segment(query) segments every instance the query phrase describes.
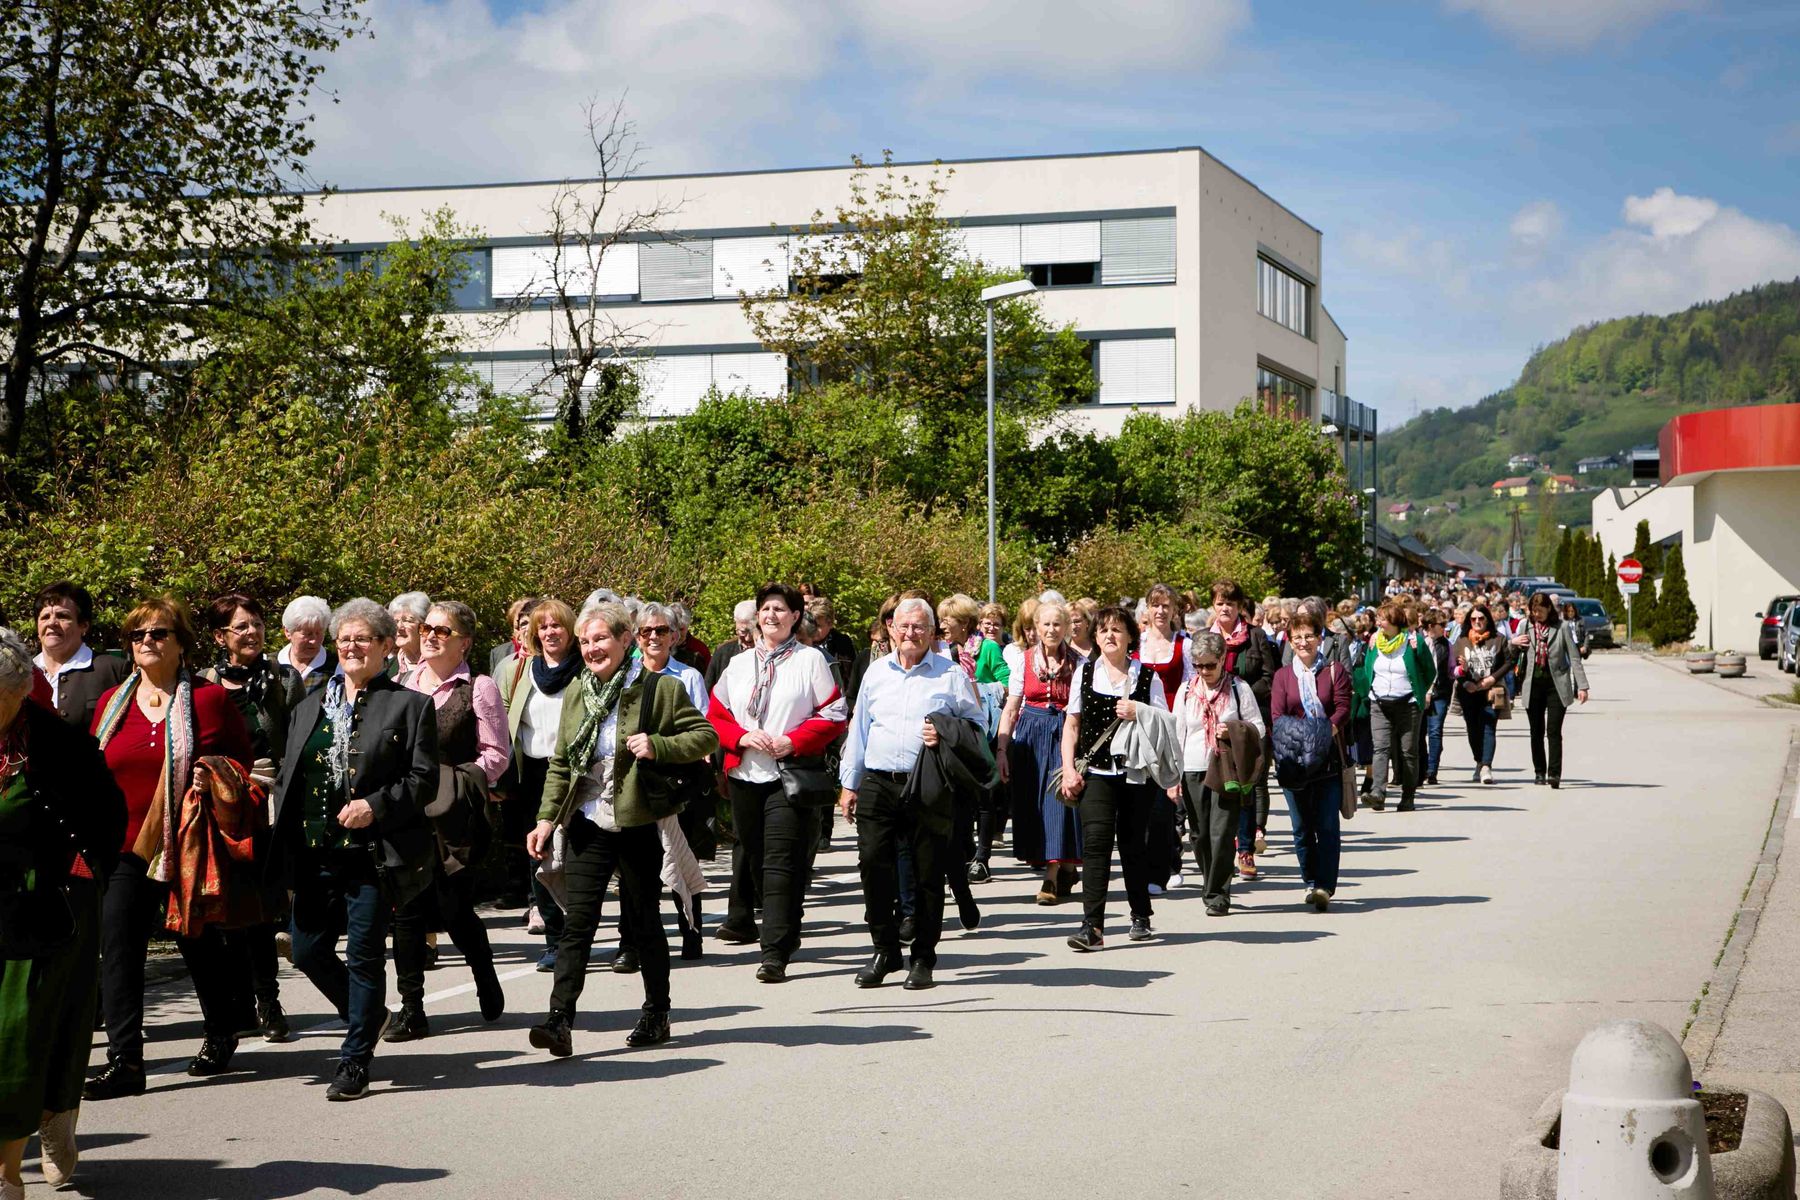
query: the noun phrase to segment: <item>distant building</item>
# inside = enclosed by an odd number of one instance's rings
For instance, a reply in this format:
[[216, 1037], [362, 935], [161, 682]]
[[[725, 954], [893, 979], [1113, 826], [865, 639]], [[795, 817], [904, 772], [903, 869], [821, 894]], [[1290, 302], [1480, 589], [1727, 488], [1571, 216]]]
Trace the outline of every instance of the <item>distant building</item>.
[[1493, 495], [1497, 498], [1526, 498], [1530, 493], [1533, 480], [1528, 476], [1517, 476], [1496, 481], [1492, 486]]
[[1387, 511], [1391, 519], [1397, 522], [1405, 522], [1414, 506], [1408, 500], [1388, 506]]
[[1450, 500], [1443, 503], [1443, 511], [1449, 514], [1459, 513], [1461, 505], [1459, 501]]
[[1545, 492], [1556, 494], [1573, 492], [1577, 490], [1574, 478], [1568, 475], [1552, 475], [1543, 481], [1542, 488]]
[[1534, 469], [1540, 466], [1538, 456], [1528, 453], [1514, 455], [1508, 459], [1508, 469], [1517, 471]]
[[1583, 475], [1611, 469], [1616, 469], [1623, 466], [1623, 461], [1618, 454], [1591, 456], [1579, 460], [1576, 467], [1577, 474]]

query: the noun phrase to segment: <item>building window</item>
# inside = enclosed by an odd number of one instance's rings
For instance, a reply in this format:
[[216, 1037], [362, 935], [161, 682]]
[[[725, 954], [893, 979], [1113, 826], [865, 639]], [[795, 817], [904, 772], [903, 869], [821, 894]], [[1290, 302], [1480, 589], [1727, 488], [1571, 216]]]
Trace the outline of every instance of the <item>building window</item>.
[[1099, 402], [1106, 405], [1129, 404], [1137, 405], [1174, 403], [1176, 399], [1175, 338], [1102, 339], [1098, 344], [1097, 361], [1098, 368]]
[[1258, 257], [1257, 309], [1260, 314], [1303, 336], [1312, 337], [1312, 285], [1269, 260]]
[[1314, 403], [1314, 388], [1266, 367], [1259, 367], [1257, 373], [1257, 396], [1265, 411], [1277, 415], [1288, 415], [1310, 419], [1315, 416]]
[[1099, 264], [1095, 262], [1078, 263], [1058, 263], [1033, 265], [1026, 268], [1029, 278], [1039, 288], [1069, 286], [1090, 285], [1095, 283]]
[[461, 269], [451, 288], [451, 307], [456, 310], [469, 311], [491, 308], [492, 303], [489, 290], [489, 250], [462, 251], [457, 255]]

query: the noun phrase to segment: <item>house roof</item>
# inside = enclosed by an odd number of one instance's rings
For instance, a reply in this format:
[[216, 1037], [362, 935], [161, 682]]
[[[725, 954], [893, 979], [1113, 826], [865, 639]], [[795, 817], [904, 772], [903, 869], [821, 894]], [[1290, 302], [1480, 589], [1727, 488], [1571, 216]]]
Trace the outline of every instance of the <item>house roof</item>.
[[1389, 505], [1387, 512], [1396, 514], [1410, 511], [1414, 505], [1409, 501], [1405, 501]]
[[1464, 550], [1452, 543], [1446, 546], [1439, 552], [1439, 556], [1450, 565], [1480, 576], [1491, 576], [1500, 574], [1500, 568], [1493, 561], [1478, 553]]
[[1557, 474], [1552, 476], [1555, 481], [1567, 483], [1574, 483], [1573, 476], [1565, 474]]
[[1518, 477], [1511, 477], [1497, 481], [1491, 486], [1494, 488], [1505, 488], [1529, 485], [1532, 481], [1530, 476], [1520, 476]]

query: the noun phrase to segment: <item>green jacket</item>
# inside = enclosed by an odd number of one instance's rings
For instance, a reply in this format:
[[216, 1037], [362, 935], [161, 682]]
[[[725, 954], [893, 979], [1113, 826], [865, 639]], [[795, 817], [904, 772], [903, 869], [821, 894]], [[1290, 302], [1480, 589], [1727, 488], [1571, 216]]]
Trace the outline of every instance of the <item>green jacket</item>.
[[[1424, 638], [1415, 638], [1409, 633], [1405, 637], [1402, 649], [1402, 655], [1415, 702], [1424, 707], [1426, 696], [1435, 678], [1436, 669], [1431, 651]], [[1353, 717], [1360, 718], [1368, 715], [1372, 691], [1375, 661], [1380, 656], [1371, 640], [1368, 649], [1354, 669], [1352, 676], [1354, 695]]]
[[[639, 731], [641, 706], [647, 681], [651, 689], [649, 731], [655, 762], [667, 764], [693, 763], [718, 750], [718, 736], [709, 721], [693, 705], [680, 681], [669, 675], [642, 673], [620, 693], [617, 710], [613, 807], [620, 828], [649, 824], [679, 811], [679, 804], [663, 811], [640, 796], [638, 761], [626, 747], [627, 738]], [[577, 774], [568, 760], [568, 746], [578, 732], [585, 714], [582, 693], [577, 681], [565, 689], [555, 753], [549, 763], [538, 819], [565, 826], [578, 811], [575, 805]], [[619, 669], [630, 670], [634, 664], [628, 661]]]

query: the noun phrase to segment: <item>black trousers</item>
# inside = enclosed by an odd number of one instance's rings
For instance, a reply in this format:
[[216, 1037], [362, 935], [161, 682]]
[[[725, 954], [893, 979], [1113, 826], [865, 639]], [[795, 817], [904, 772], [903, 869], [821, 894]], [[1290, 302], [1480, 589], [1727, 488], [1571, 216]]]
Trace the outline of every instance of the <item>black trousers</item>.
[[857, 795], [856, 815], [860, 875], [865, 898], [865, 917], [874, 946], [897, 955], [901, 951], [898, 866], [898, 852], [903, 843], [911, 848], [916, 881], [912, 962], [935, 966], [942, 925], [947, 864], [954, 857], [948, 837], [932, 833], [919, 821], [917, 813], [902, 803], [906, 776], [867, 773]]
[[799, 949], [804, 899], [819, 835], [820, 809], [792, 802], [778, 782], [750, 783], [735, 779], [731, 782], [733, 821], [739, 843], [734, 852], [730, 906], [724, 922], [733, 928], [747, 931], [756, 929], [754, 910], [759, 901], [763, 911], [761, 942], [763, 952], [786, 961]]
[[227, 934], [228, 940], [242, 942], [248, 959], [252, 977], [252, 988], [255, 1000], [259, 1004], [279, 1003], [279, 982], [276, 934], [287, 925], [284, 921], [264, 923]]
[[1011, 791], [1007, 785], [996, 784], [993, 788], [984, 789], [980, 795], [978, 817], [978, 840], [975, 858], [984, 865], [989, 863], [993, 846], [1006, 827], [1011, 808]]
[[1132, 784], [1124, 776], [1089, 774], [1080, 796], [1079, 813], [1083, 844], [1082, 886], [1085, 921], [1098, 931], [1103, 927], [1106, 898], [1110, 882], [1112, 850], [1116, 840], [1131, 916], [1147, 920], [1152, 916], [1147, 862], [1147, 837], [1152, 820], [1152, 805], [1158, 801], [1153, 784]]
[[1203, 900], [1208, 909], [1228, 907], [1233, 865], [1233, 844], [1240, 817], [1241, 799], [1214, 792], [1205, 787], [1203, 773], [1189, 772], [1183, 775], [1183, 790], [1193, 836], [1196, 865], [1203, 881]]
[[615, 872], [618, 876], [621, 911], [629, 913], [645, 996], [643, 1011], [666, 1014], [670, 1007], [670, 959], [667, 939], [658, 915], [663, 851], [656, 825], [646, 824], [609, 833], [578, 813], [567, 826], [566, 891], [567, 904], [549, 1008], [572, 1019], [585, 982], [589, 953], [595, 936], [605, 894]]
[[[537, 863], [524, 850], [525, 837], [535, 825], [549, 761], [520, 754], [518, 761], [519, 779], [511, 784], [512, 789], [502, 806], [501, 852], [508, 872], [520, 872], [512, 879], [519, 880], [543, 919], [547, 949], [554, 950], [560, 939], [563, 926], [563, 912], [551, 895], [536, 878]], [[510, 893], [514, 885], [507, 885], [502, 893]]]
[[1146, 878], [1148, 883], [1166, 888], [1169, 878], [1180, 868], [1181, 848], [1176, 829], [1176, 818], [1179, 802], [1169, 800], [1164, 790], [1152, 788], [1153, 801], [1147, 813], [1145, 859]]
[[470, 867], [451, 875], [439, 874], [431, 887], [396, 910], [391, 923], [397, 989], [402, 1000], [418, 1003], [424, 995], [428, 931], [443, 928], [459, 951], [478, 982], [497, 982], [492, 949], [486, 928], [474, 910], [477, 871]]
[[1532, 758], [1535, 775], [1560, 780], [1562, 773], [1562, 730], [1567, 708], [1549, 675], [1546, 671], [1534, 674], [1527, 703]]
[[[152, 933], [163, 926], [168, 887], [147, 878], [147, 863], [127, 852], [114, 868], [104, 892], [101, 917], [101, 998], [107, 1027], [109, 1060], [142, 1066], [144, 1056], [144, 1011], [145, 957]], [[215, 927], [207, 929], [199, 938], [176, 938], [202, 1009], [205, 1035], [226, 1040], [256, 1025], [249, 956], [245, 944]]]

